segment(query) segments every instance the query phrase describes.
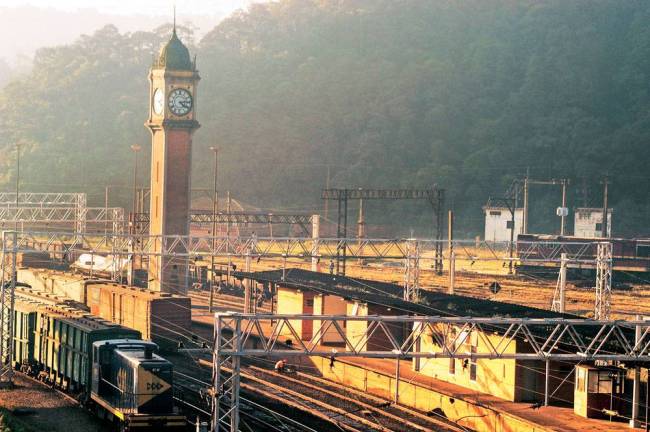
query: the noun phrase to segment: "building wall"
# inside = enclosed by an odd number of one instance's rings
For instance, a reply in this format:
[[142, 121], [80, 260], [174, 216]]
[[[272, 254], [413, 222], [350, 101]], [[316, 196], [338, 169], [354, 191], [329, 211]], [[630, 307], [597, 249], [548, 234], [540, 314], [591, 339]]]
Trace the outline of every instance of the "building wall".
[[[602, 229], [601, 224], [603, 219], [602, 214], [602, 209], [583, 208], [579, 208], [575, 210], [574, 221], [574, 236], [588, 238], [602, 238]], [[608, 236], [611, 236], [612, 220], [612, 210], [608, 208], [608, 224], [607, 228]]]
[[[346, 336], [353, 346], [357, 347], [361, 350], [367, 350], [367, 341], [363, 340], [367, 327], [367, 323], [364, 321], [348, 321], [346, 329]], [[368, 316], [368, 305], [364, 303], [348, 301], [346, 307], [347, 315], [354, 316]]]
[[[338, 296], [328, 295], [317, 295], [314, 299], [314, 315], [347, 315], [347, 301]], [[339, 333], [333, 326], [327, 329], [322, 337], [322, 343], [331, 344], [339, 344], [344, 342], [343, 339]], [[344, 332], [347, 325], [345, 321], [337, 322]], [[314, 323], [314, 328], [319, 328], [322, 322], [317, 319]]]
[[[277, 314], [303, 314], [304, 310], [305, 296], [303, 291], [282, 287], [278, 287], [277, 294]], [[303, 323], [299, 320], [289, 320], [292, 326], [299, 336], [303, 334]], [[296, 338], [287, 327], [281, 329], [280, 335], [284, 338], [293, 340]]]
[[[510, 241], [510, 230], [507, 226], [511, 220], [511, 216], [510, 211], [506, 208], [484, 207], [485, 221], [485, 226], [484, 239], [488, 241]], [[517, 240], [517, 235], [522, 233], [523, 221], [523, 209], [520, 208], [515, 210], [515, 227], [514, 240]]]
[[[440, 359], [414, 359], [414, 368], [423, 374], [447, 382], [459, 385], [466, 388], [489, 394], [511, 401], [519, 399], [516, 388], [517, 373], [515, 360], [488, 360]], [[458, 338], [459, 345], [456, 352], [463, 353], [478, 353], [489, 352], [485, 341], [479, 336], [478, 332], [460, 334]], [[420, 339], [420, 349], [425, 351], [430, 350], [441, 350], [439, 346], [433, 342], [432, 331], [427, 331]], [[505, 353], [514, 353], [516, 349], [516, 341], [512, 341], [506, 349]], [[485, 335], [488, 339], [496, 344], [499, 336]], [[441, 325], [437, 330], [442, 334], [447, 333]], [[452, 328], [450, 334], [456, 334], [460, 329]]]
[[[535, 401], [542, 401], [544, 397], [545, 377], [545, 365], [542, 361], [534, 360], [523, 361], [510, 359], [478, 359], [473, 361], [469, 359], [444, 359], [413, 359], [414, 370], [437, 379], [514, 402]], [[550, 386], [555, 395], [549, 399], [551, 403], [571, 403], [573, 399], [573, 388], [569, 380], [563, 381], [566, 376], [572, 372], [572, 364], [551, 362]], [[490, 353], [486, 340], [496, 347], [502, 336], [474, 332], [459, 334], [457, 353]], [[442, 348], [433, 342], [432, 333], [429, 329], [419, 340], [421, 350], [438, 351]], [[525, 349], [513, 339], [503, 352], [506, 354], [513, 354]], [[460, 328], [452, 328], [448, 334], [453, 335], [458, 334]], [[445, 329], [441, 326], [436, 329], [442, 335], [446, 334]], [[453, 340], [456, 336], [447, 336]]]

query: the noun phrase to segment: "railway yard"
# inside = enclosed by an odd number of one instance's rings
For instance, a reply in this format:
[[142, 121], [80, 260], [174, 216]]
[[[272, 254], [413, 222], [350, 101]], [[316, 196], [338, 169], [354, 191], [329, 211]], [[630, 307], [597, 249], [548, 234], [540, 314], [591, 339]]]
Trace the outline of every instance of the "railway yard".
[[[552, 430], [601, 430], [598, 421], [574, 418], [567, 408], [548, 407], [537, 412], [516, 413], [531, 403], [505, 404], [489, 394], [469, 393], [442, 382], [418, 384], [422, 380], [410, 371], [410, 362], [401, 359], [404, 383], [418, 385], [432, 393], [419, 398], [429, 402], [438, 398], [456, 402], [456, 408], [426, 408], [406, 402], [395, 403], [395, 395], [380, 389], [371, 390], [353, 382], [356, 372], [345, 372], [339, 376], [328, 374], [309, 355], [292, 357], [289, 371], [282, 373], [272, 370], [277, 357], [269, 356], [243, 358], [238, 376], [241, 392], [239, 411], [242, 430], [337, 431], [444, 431], [493, 430], [498, 422], [505, 431], [507, 422], [525, 422]], [[166, 349], [160, 354], [174, 365], [172, 396], [176, 409], [186, 417], [189, 427], [196, 423], [208, 423], [211, 416], [213, 367], [213, 315], [209, 310], [209, 282], [201, 279], [183, 296], [165, 296], [89, 276], [82, 271], [70, 272], [57, 266], [58, 270], [21, 267], [18, 272], [19, 280], [30, 285], [15, 288], [21, 304], [27, 302], [31, 307], [19, 306], [20, 311], [37, 311], [39, 301], [47, 305], [49, 315], [60, 306], [65, 316], [77, 316], [76, 309], [86, 307], [103, 319], [101, 327], [110, 321], [137, 328], [145, 338], [150, 338]], [[471, 272], [466, 268], [455, 273], [455, 294], [457, 299], [472, 298], [499, 304], [516, 304], [548, 311], [556, 288], [556, 280], [524, 274], [509, 275], [506, 264], [477, 260]], [[303, 259], [260, 259], [247, 264], [245, 259], [230, 257], [230, 265], [222, 259], [214, 263], [220, 268], [214, 300], [214, 312], [246, 312], [244, 281], [235, 269], [248, 265], [252, 275], [271, 270], [287, 275], [287, 281], [293, 281], [295, 269], [309, 269], [312, 263]], [[371, 281], [383, 281], [394, 290], [402, 290], [404, 270], [398, 261], [359, 262], [351, 259], [347, 266], [347, 278], [363, 286]], [[644, 310], [640, 300], [650, 295], [650, 286], [627, 282], [612, 291], [612, 318], [625, 319]], [[567, 313], [592, 317], [594, 305], [593, 287], [588, 278], [570, 279], [567, 285]], [[439, 274], [425, 264], [420, 268], [419, 281], [422, 292], [445, 293], [449, 282], [448, 273]], [[276, 293], [272, 299], [256, 296], [254, 309], [257, 314], [281, 313], [288, 306], [286, 294]], [[356, 360], [347, 367], [369, 375], [373, 369], [389, 383], [392, 372], [379, 362]], [[49, 383], [68, 387], [73, 383], [56, 372], [69, 367], [54, 363], [46, 368]], [[41, 392], [37, 398], [47, 400], [59, 398], [61, 393], [47, 395]], [[84, 422], [94, 420], [81, 410], [76, 410]], [[31, 413], [27, 419], [38, 424], [39, 414]], [[71, 397], [81, 400], [80, 393], [67, 389]], [[224, 366], [220, 372], [227, 377], [232, 370]], [[206, 266], [207, 262], [195, 261], [194, 267]], [[104, 421], [97, 430], [110, 429]], [[618, 430], [621, 423], [616, 423], [608, 430]], [[50, 263], [31, 261], [46, 268]], [[337, 275], [322, 278], [337, 281]], [[491, 419], [487, 422], [475, 421], [484, 417]], [[66, 403], [75, 405], [69, 396]], [[20, 326], [21, 335], [28, 330]], [[575, 381], [567, 376], [569, 385]]]
[[[477, 85], [478, 94], [455, 85], [428, 90], [429, 73], [413, 81], [426, 67], [468, 80], [478, 60], [488, 57], [496, 70], [508, 70], [520, 55], [495, 56], [504, 45], [471, 20], [457, 26], [483, 38], [460, 56], [445, 48], [441, 56], [465, 59], [452, 69], [435, 58], [439, 42], [412, 37], [402, 54], [425, 48], [424, 63], [388, 62], [377, 53], [394, 48], [384, 39], [364, 41], [375, 20], [362, 18], [372, 7], [352, 2], [279, 2], [242, 9], [205, 37], [220, 41], [213, 53], [225, 60], [274, 61], [259, 71], [284, 71], [282, 81], [237, 89], [230, 75], [249, 75], [243, 68], [206, 72], [209, 90], [229, 91], [205, 105], [210, 153], [197, 153], [192, 134], [201, 126], [196, 115], [197, 61], [181, 40], [194, 25], [177, 32], [175, 7], [172, 27], [160, 26], [150, 41], [139, 31], [124, 34], [130, 54], [149, 83], [149, 100], [140, 105], [133, 97], [147, 93], [131, 87], [129, 96], [108, 97], [119, 109], [87, 110], [73, 125], [89, 130], [68, 137], [48, 110], [59, 105], [41, 102], [28, 123], [54, 130], [57, 146], [39, 142], [40, 131], [2, 135], [8, 143], [15, 140], [16, 160], [4, 157], [4, 183], [15, 180], [15, 192], [0, 192], [0, 424], [8, 432], [614, 432], [650, 430], [650, 238], [646, 238], [647, 204], [637, 195], [609, 197], [624, 192], [601, 162], [581, 160], [593, 153], [608, 160], [603, 150], [585, 152], [579, 163], [543, 159], [545, 176], [555, 173], [551, 166], [598, 172], [598, 200], [594, 200], [593, 178], [533, 178], [517, 145], [503, 152], [495, 144], [515, 122], [517, 139], [544, 153], [557, 143], [598, 135], [608, 122], [589, 114], [589, 135], [567, 127], [582, 109], [549, 109], [566, 117], [552, 128], [533, 127], [550, 136], [526, 139], [526, 124], [491, 115], [466, 131], [450, 126], [458, 113], [444, 107], [450, 101], [464, 101], [476, 119], [488, 112], [517, 109], [527, 92], [505, 92], [506, 85]], [[336, 32], [355, 26], [360, 47], [348, 50], [373, 59], [371, 74], [338, 72], [331, 78], [369, 77], [362, 103], [335, 100], [340, 90], [324, 98], [293, 84], [324, 65], [300, 49], [287, 51], [265, 37], [292, 28], [291, 40], [304, 24], [300, 19], [284, 25], [286, 11], [317, 6], [347, 19]], [[59, 48], [37, 51], [39, 69], [64, 64], [67, 71], [44, 83], [79, 79], [115, 92], [104, 71], [97, 80], [88, 72], [118, 65], [125, 75], [137, 70], [111, 53], [120, 31], [109, 25], [92, 36], [80, 37], [84, 59], [56, 59]], [[43, 153], [78, 138], [84, 143], [73, 161], [106, 164], [112, 177], [127, 178], [111, 165], [126, 162], [113, 148], [115, 140], [134, 140], [132, 110], [146, 107], [151, 149], [141, 153], [151, 168], [144, 188], [138, 177], [139, 144], [132, 143], [133, 187], [92, 183], [110, 176], [86, 172], [86, 166], [67, 167], [63, 156]], [[243, 130], [272, 115], [294, 93], [314, 105], [305, 113], [284, 114], [274, 127], [285, 128], [281, 141], [266, 140], [267, 125], [245, 140], [252, 150], [291, 146], [263, 162], [267, 170], [258, 170], [256, 151], [240, 155], [214, 144], [231, 140], [216, 118]], [[87, 192], [27, 191], [20, 188], [20, 156], [34, 157], [39, 149], [39, 162], [56, 161], [57, 180], [37, 187], [87, 188]], [[546, 74], [536, 60], [512, 69], [516, 80], [542, 94], [529, 80]], [[236, 36], [250, 11], [264, 34], [259, 40]], [[348, 106], [368, 114], [346, 116], [343, 123], [315, 112]], [[72, 97], [55, 86], [47, 90], [73, 107], [103, 97]], [[561, 187], [561, 202], [550, 195], [529, 197], [530, 185]], [[170, 33], [145, 73], [143, 60], [164, 31]], [[90, 131], [101, 120], [117, 128], [95, 143]], [[330, 156], [330, 144], [346, 139], [360, 149]], [[304, 135], [291, 127], [297, 114], [309, 114], [310, 133]], [[269, 105], [251, 107], [236, 99], [266, 93]], [[391, 103], [374, 107], [377, 89], [388, 87]], [[371, 81], [384, 66], [395, 71], [378, 87]], [[611, 78], [620, 83], [643, 74], [632, 68]], [[308, 142], [316, 165], [296, 159]], [[516, 6], [517, 13], [530, 19], [545, 10]], [[358, 187], [353, 180], [379, 186], [397, 178], [397, 188]], [[338, 34], [322, 49], [337, 59]], [[213, 163], [211, 189], [192, 188], [208, 179], [207, 165]], [[407, 110], [398, 107], [410, 92], [417, 96]], [[369, 157], [375, 141], [390, 150]], [[41, 168], [32, 161], [27, 176], [37, 178]], [[458, 141], [468, 148], [465, 156], [448, 144]], [[409, 82], [406, 96], [390, 81]], [[423, 29], [439, 11], [418, 18]], [[377, 141], [384, 119], [391, 134]], [[517, 166], [501, 167], [501, 156], [517, 161]], [[457, 16], [469, 17], [476, 5], [469, 4]], [[485, 92], [499, 95], [499, 104], [488, 103]], [[14, 114], [7, 116], [9, 130], [20, 123]], [[97, 45], [92, 39], [104, 35], [116, 39]], [[544, 231], [536, 235], [529, 228], [530, 218]], [[635, 134], [615, 133], [619, 145]], [[551, 27], [561, 40], [572, 32]], [[240, 111], [222, 112], [213, 104], [222, 104]], [[217, 172], [232, 178], [225, 185], [218, 182]], [[303, 170], [311, 185], [296, 182]], [[612, 215], [622, 221], [612, 235]], [[225, 170], [219, 168], [219, 154], [227, 158]], [[392, 168], [374, 168], [381, 158]], [[490, 172], [477, 170], [489, 158]], [[562, 140], [550, 135], [553, 128], [561, 130]], [[431, 161], [409, 161], [431, 153]], [[405, 201], [420, 203], [415, 208], [400, 205]]]

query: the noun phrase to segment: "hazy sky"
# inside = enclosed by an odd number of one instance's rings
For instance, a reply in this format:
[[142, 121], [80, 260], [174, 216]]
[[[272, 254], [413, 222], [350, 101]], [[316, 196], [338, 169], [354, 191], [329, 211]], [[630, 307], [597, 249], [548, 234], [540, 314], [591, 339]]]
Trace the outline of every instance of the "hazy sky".
[[134, 14], [155, 15], [171, 15], [173, 6], [175, 3], [179, 15], [221, 15], [245, 6], [253, 2], [252, 0], [0, 0], [0, 6], [14, 7], [21, 6], [33, 6], [41, 8], [51, 8], [70, 12], [80, 9], [95, 9], [99, 12], [106, 14], [113, 14], [130, 15]]
[[29, 63], [37, 48], [70, 43], [83, 34], [90, 34], [107, 24], [114, 24], [122, 33], [138, 30], [150, 30], [172, 20], [174, 3], [176, 5], [177, 19], [180, 24], [190, 22], [198, 28], [196, 36], [199, 38], [235, 10], [244, 8], [261, 0], [84, 0], [0, 0], [0, 61], [4, 60], [13, 65]]

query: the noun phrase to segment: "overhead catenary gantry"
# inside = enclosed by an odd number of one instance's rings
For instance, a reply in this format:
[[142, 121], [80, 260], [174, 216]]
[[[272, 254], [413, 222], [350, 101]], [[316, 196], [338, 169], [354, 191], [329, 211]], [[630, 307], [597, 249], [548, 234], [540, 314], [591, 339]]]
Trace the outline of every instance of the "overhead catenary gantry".
[[[218, 212], [214, 213], [207, 210], [192, 210], [190, 214], [190, 223], [201, 226], [210, 226], [215, 223], [218, 224], [240, 224], [244, 225], [248, 224], [265, 225], [269, 226], [274, 225], [297, 225], [305, 236], [311, 235], [310, 229], [312, 221], [312, 216], [307, 214], [285, 213], [245, 212]], [[147, 233], [149, 225], [149, 213], [132, 213], [130, 216], [130, 226], [135, 228], [129, 231], [138, 234]]]
[[[365, 189], [361, 188], [349, 189], [332, 188], [323, 190], [321, 196], [322, 200], [332, 200], [337, 201], [337, 238], [347, 238], [348, 212], [348, 200], [357, 200], [361, 202], [367, 200], [427, 200], [433, 208], [433, 239], [442, 240], [443, 234], [443, 220], [445, 191], [434, 185], [431, 189]], [[345, 275], [346, 269], [347, 252], [345, 248], [341, 248], [338, 252], [336, 258], [336, 274]], [[434, 269], [439, 275], [442, 271], [442, 242], [434, 250]]]
[[[286, 358], [305, 355], [328, 357], [333, 362], [335, 358], [350, 357], [396, 359], [436, 359], [434, 358], [538, 360], [546, 363], [545, 402], [549, 400], [549, 365], [551, 361], [569, 361], [574, 362], [595, 361], [650, 362], [650, 321], [597, 321], [586, 319], [546, 318], [492, 318], [425, 316], [356, 316], [334, 315], [275, 315], [228, 313], [215, 313], [213, 348], [212, 432], [239, 431], [239, 402], [241, 357], [257, 356]], [[463, 348], [465, 340], [474, 331], [486, 349], [481, 352], [469, 352]], [[344, 349], [334, 350], [322, 343], [326, 334], [336, 334], [345, 345]], [[310, 322], [313, 329], [311, 340], [302, 340], [296, 323]], [[368, 342], [374, 334], [386, 335], [386, 345], [368, 350]], [[391, 336], [394, 328], [408, 329], [404, 339], [398, 340]], [[418, 343], [423, 337], [430, 338], [434, 344]], [[282, 341], [291, 335], [292, 343], [289, 348]], [[352, 327], [356, 329], [352, 335], [345, 330]], [[256, 344], [247, 343], [256, 338]]]
[[[13, 313], [13, 292], [15, 288], [16, 258], [18, 253], [45, 252], [61, 259], [72, 257], [82, 253], [116, 257], [134, 255], [153, 257], [165, 255], [187, 260], [207, 256], [224, 257], [257, 258], [334, 259], [343, 249], [348, 257], [367, 260], [402, 260], [408, 270], [408, 260], [413, 260], [413, 249], [421, 254], [441, 248], [449, 240], [423, 239], [377, 239], [313, 238], [223, 237], [180, 235], [133, 235], [110, 233], [32, 232], [4, 231], [2, 235], [2, 284], [0, 288], [0, 321], [6, 323], [0, 329], [0, 345], [5, 347], [0, 356], [6, 359], [11, 352], [12, 346], [8, 341], [12, 331], [8, 319]], [[512, 259], [525, 259], [532, 262], [560, 262], [562, 252], [574, 263], [593, 264], [593, 258], [589, 256], [591, 243], [535, 241], [519, 241], [518, 256]], [[486, 261], [508, 261], [509, 242], [479, 242], [463, 240], [452, 240], [452, 246], [457, 260]], [[3, 362], [0, 371], [0, 377], [7, 373], [8, 363]]]
[[31, 192], [20, 192], [16, 200], [16, 192], [0, 192], [0, 226], [7, 224], [17, 224], [28, 225], [33, 229], [41, 229], [49, 225], [64, 225], [69, 226], [76, 232], [86, 232], [90, 226], [98, 230], [102, 229], [106, 231], [110, 228], [113, 233], [122, 233], [126, 222], [123, 209], [114, 207], [87, 207], [86, 193], [53, 193]]

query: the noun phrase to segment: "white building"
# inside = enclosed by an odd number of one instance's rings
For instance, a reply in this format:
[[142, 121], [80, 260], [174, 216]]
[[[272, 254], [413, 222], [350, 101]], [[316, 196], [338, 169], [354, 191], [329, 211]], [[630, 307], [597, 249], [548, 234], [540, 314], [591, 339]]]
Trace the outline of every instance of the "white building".
[[[574, 237], [591, 238], [602, 238], [602, 222], [603, 208], [578, 208], [575, 210], [574, 223]], [[609, 208], [608, 210], [607, 225], [607, 236], [611, 238], [612, 218], [613, 209]]]
[[[512, 220], [512, 216], [510, 210], [505, 207], [484, 207], [485, 217], [485, 233], [484, 237], [486, 241], [510, 241]], [[523, 223], [523, 208], [516, 208], [514, 214], [514, 235], [513, 239], [516, 240], [518, 235], [522, 233]]]

